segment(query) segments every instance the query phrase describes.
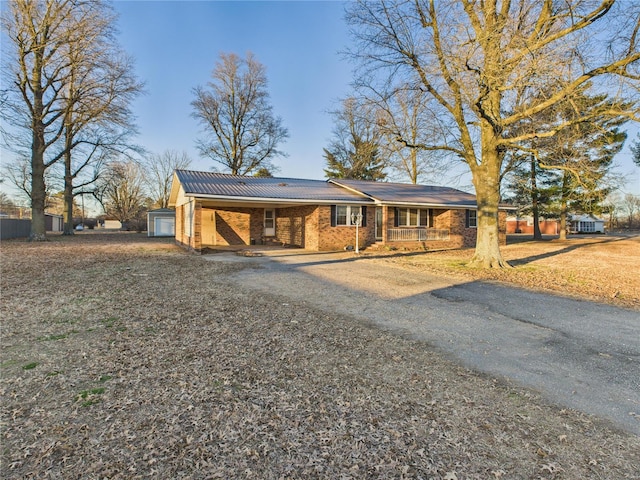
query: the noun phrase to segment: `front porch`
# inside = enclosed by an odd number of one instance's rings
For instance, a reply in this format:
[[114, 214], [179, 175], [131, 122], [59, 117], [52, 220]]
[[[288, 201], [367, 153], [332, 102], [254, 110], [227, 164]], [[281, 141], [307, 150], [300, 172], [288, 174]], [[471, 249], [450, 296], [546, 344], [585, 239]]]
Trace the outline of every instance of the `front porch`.
[[403, 207], [382, 205], [376, 208], [375, 217], [375, 247], [399, 248], [442, 249], [472, 246], [475, 242], [476, 228], [469, 228], [466, 224], [466, 210], [460, 209]]
[[[409, 242], [413, 241], [417, 242], [434, 241], [450, 241], [450, 229], [444, 229], [421, 227], [423, 228], [388, 228], [386, 238], [387, 242]], [[382, 237], [376, 239], [382, 241]]]

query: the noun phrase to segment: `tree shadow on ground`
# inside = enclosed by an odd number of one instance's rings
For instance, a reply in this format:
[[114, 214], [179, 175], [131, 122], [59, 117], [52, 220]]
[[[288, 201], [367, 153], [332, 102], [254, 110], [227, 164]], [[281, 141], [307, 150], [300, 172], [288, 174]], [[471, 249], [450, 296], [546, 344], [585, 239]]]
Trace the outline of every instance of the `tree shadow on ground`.
[[[509, 264], [515, 267], [525, 265], [535, 261], [560, 255], [582, 248], [596, 247], [601, 244], [621, 241], [626, 239], [629, 237], [598, 237], [595, 242], [583, 243], [575, 243], [554, 251], [541, 253], [542, 254], [533, 255], [526, 257], [509, 260]], [[593, 237], [589, 237], [591, 240]], [[571, 242], [571, 239], [567, 240]]]

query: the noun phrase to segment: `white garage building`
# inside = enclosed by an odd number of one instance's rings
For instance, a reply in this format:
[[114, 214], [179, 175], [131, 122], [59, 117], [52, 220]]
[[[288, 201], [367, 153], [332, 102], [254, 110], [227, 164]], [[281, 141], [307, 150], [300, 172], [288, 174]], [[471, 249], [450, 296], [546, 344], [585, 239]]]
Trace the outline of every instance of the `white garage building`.
[[175, 234], [175, 210], [171, 209], [156, 209], [148, 212], [147, 219], [147, 229], [149, 237], [162, 237], [169, 236], [173, 237]]

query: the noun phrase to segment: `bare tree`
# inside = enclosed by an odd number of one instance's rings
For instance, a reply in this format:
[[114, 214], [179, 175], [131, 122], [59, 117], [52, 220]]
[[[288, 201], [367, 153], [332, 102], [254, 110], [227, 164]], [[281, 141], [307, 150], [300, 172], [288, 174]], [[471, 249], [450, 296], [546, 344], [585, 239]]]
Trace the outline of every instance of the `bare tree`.
[[63, 133], [61, 120], [64, 112], [60, 104], [63, 93], [64, 78], [68, 68], [68, 58], [61, 54], [61, 49], [67, 44], [73, 32], [74, 12], [77, 3], [70, 0], [50, 0], [38, 2], [25, 0], [17, 0], [9, 3], [9, 7], [3, 12], [2, 26], [10, 42], [11, 58], [3, 57], [3, 70], [11, 80], [9, 94], [3, 114], [11, 124], [27, 132], [26, 137], [15, 137], [8, 144], [15, 147], [24, 146], [26, 150], [18, 152], [30, 160], [30, 185], [27, 191], [31, 199], [32, 217], [30, 240], [37, 241], [46, 240], [45, 219], [44, 215], [46, 195], [45, 171], [60, 158], [47, 156], [48, 149], [60, 139]]
[[[518, 2], [490, 0], [480, 2], [468, 0], [382, 0], [374, 2], [360, 0], [350, 4], [347, 19], [354, 28], [356, 47], [351, 53], [360, 61], [360, 84], [374, 91], [395, 90], [397, 83], [417, 85], [429, 101], [429, 108], [436, 112], [446, 134], [436, 142], [420, 145], [426, 150], [440, 150], [462, 159], [469, 166], [475, 188], [478, 207], [478, 223], [476, 249], [471, 264], [486, 267], [507, 267], [499, 250], [498, 216], [501, 177], [509, 167], [510, 151], [526, 149], [528, 140], [550, 137], [572, 124], [589, 121], [596, 116], [611, 115], [638, 119], [638, 102], [630, 102], [630, 95], [638, 93], [640, 5], [612, 0], [586, 1], [522, 0]], [[617, 95], [606, 108], [586, 111], [569, 122], [549, 124], [532, 123], [532, 128], [524, 133], [517, 127], [577, 92], [597, 91], [605, 87]], [[539, 97], [540, 85], [545, 85], [547, 97]]]
[[333, 138], [329, 147], [323, 150], [327, 167], [324, 171], [327, 178], [348, 178], [362, 180], [382, 180], [387, 176], [384, 171], [385, 165], [380, 156], [380, 135], [376, 120], [376, 109], [365, 103], [361, 103], [354, 97], [350, 97], [342, 101], [342, 109], [332, 112], [334, 120]]
[[41, 1], [15, 0], [3, 16], [3, 26], [14, 48], [3, 59], [3, 68], [13, 80], [8, 91], [6, 115], [16, 131], [3, 133], [12, 139], [6, 143], [21, 157], [30, 159], [28, 175], [13, 175], [16, 180], [29, 178], [28, 192], [32, 205], [32, 221], [31, 240], [45, 240], [44, 210], [46, 205], [47, 173], [58, 161], [63, 160], [65, 200], [65, 234], [73, 233], [72, 207], [73, 196], [96, 179], [101, 164], [107, 156], [107, 151], [127, 143], [126, 139], [134, 131], [128, 106], [129, 101], [142, 89], [133, 77], [131, 61], [118, 50], [114, 33], [115, 17], [110, 6], [102, 0], [49, 0]]
[[64, 47], [63, 54], [68, 57], [69, 67], [65, 80], [64, 107], [64, 145], [63, 149], [64, 171], [64, 234], [73, 235], [73, 196], [90, 193], [89, 188], [98, 178], [105, 163], [114, 155], [136, 149], [131, 143], [130, 138], [135, 132], [130, 106], [131, 101], [142, 92], [142, 84], [137, 81], [133, 73], [133, 61], [119, 48], [115, 35], [115, 17], [110, 6], [100, 1], [94, 1], [90, 10], [79, 12], [73, 36]]
[[[6, 179], [14, 185], [19, 190], [21, 197], [31, 204], [32, 176], [31, 162], [29, 158], [19, 157], [12, 162], [5, 165], [3, 169]], [[43, 184], [45, 189], [44, 196], [44, 209], [50, 208], [50, 199], [54, 192], [58, 191], [64, 187], [61, 180], [53, 168], [47, 168], [44, 172], [43, 178], [44, 180]]]
[[7, 215], [11, 217], [19, 217], [20, 212], [21, 208], [14, 199], [10, 197], [6, 192], [0, 191], [0, 211], [3, 215]]
[[99, 188], [95, 191], [96, 197], [102, 205], [106, 214], [115, 218], [125, 226], [133, 223], [138, 224], [146, 208], [145, 203], [147, 197], [144, 189], [145, 181], [143, 170], [139, 164], [131, 160], [111, 162], [100, 180]]
[[64, 166], [64, 234], [73, 234], [73, 199], [75, 195], [85, 195], [96, 181], [104, 164], [115, 155], [137, 149], [131, 143], [130, 138], [136, 132], [129, 106], [132, 100], [142, 92], [142, 84], [138, 82], [133, 74], [133, 61], [119, 49], [115, 34], [115, 17], [110, 6], [102, 2], [95, 1], [91, 10], [79, 12], [73, 34], [61, 51], [67, 56], [69, 65], [64, 84], [63, 106], [64, 110], [64, 134], [62, 155]]
[[635, 195], [627, 193], [620, 202], [620, 209], [622, 214], [626, 215], [627, 224], [627, 228], [631, 229], [637, 226], [640, 226], [640, 222], [637, 221], [640, 211], [640, 196]]
[[377, 124], [383, 141], [381, 145], [383, 153], [387, 158], [386, 163], [395, 178], [408, 179], [412, 184], [416, 184], [421, 179], [427, 178], [432, 179], [442, 176], [446, 172], [448, 165], [445, 157], [439, 152], [425, 149], [421, 146], [432, 143], [437, 136], [442, 135], [438, 127], [438, 119], [428, 107], [425, 96], [420, 90], [406, 85], [393, 92], [393, 94], [377, 99], [375, 104], [379, 107]]
[[186, 169], [190, 165], [191, 160], [186, 152], [179, 152], [172, 150], [167, 150], [160, 154], [152, 154], [146, 161], [144, 167], [146, 171], [146, 181], [150, 195], [155, 205], [159, 208], [167, 208], [170, 194], [173, 176], [173, 172], [178, 169]]
[[208, 88], [198, 86], [193, 91], [196, 99], [191, 103], [194, 108], [193, 116], [205, 127], [206, 137], [198, 141], [197, 145], [201, 154], [224, 166], [233, 174], [246, 175], [262, 167], [269, 168], [272, 159], [283, 154], [278, 148], [279, 143], [288, 138], [288, 130], [283, 127], [281, 118], [274, 116], [267, 89], [266, 68], [257, 61], [253, 54], [249, 52], [244, 60], [235, 54], [222, 54], [212, 73], [212, 81], [208, 83]]

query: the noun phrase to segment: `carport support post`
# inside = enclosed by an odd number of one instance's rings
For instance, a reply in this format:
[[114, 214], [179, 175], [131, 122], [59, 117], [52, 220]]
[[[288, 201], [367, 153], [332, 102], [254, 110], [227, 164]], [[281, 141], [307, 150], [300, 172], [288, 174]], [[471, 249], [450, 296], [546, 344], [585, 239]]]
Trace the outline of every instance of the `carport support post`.
[[355, 224], [356, 228], [356, 240], [355, 253], [359, 253], [359, 226], [361, 225], [362, 219], [363, 218], [362, 213], [355, 214], [355, 213], [351, 215], [351, 220], [352, 224]]

